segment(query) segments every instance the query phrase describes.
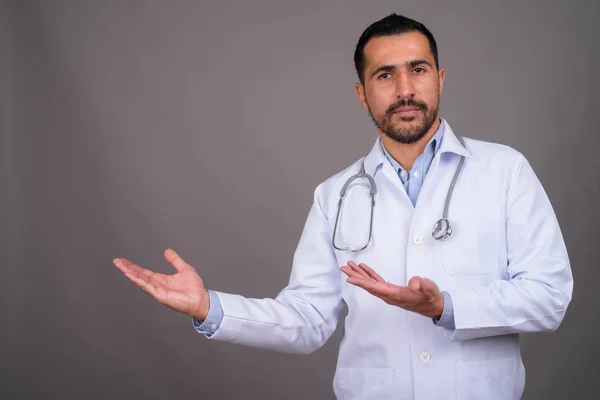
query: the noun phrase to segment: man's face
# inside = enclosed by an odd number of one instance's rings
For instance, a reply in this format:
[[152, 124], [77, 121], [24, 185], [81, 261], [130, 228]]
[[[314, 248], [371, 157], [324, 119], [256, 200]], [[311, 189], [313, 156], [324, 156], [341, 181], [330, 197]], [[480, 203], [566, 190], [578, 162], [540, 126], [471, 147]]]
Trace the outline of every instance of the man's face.
[[410, 32], [403, 34], [372, 38], [364, 48], [366, 63], [364, 71], [364, 84], [357, 83], [356, 92], [362, 106], [369, 112], [380, 132], [400, 143], [414, 143], [426, 135], [436, 121], [438, 114], [439, 98], [442, 92], [445, 75], [443, 68], [437, 71], [427, 38], [419, 32]]

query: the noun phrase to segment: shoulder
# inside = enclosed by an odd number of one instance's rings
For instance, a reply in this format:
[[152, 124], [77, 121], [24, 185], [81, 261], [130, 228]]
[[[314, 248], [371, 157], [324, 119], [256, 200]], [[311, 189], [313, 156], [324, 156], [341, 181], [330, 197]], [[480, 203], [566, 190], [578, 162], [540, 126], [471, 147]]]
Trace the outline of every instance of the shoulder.
[[509, 162], [518, 162], [523, 156], [519, 151], [507, 145], [465, 137], [465, 143], [467, 148], [476, 160], [486, 161], [495, 160]]
[[486, 176], [492, 175], [497, 179], [501, 179], [509, 188], [515, 180], [522, 176], [527, 176], [536, 179], [533, 169], [526, 157], [519, 151], [507, 145], [469, 138], [465, 138], [465, 144], [472, 156], [468, 161], [471, 166], [481, 172]]
[[482, 167], [493, 168], [497, 168], [503, 170], [512, 174], [524, 164], [528, 164], [526, 158], [522, 153], [510, 146], [503, 144], [470, 138], [465, 137], [465, 144], [472, 156], [470, 162], [478, 165]]

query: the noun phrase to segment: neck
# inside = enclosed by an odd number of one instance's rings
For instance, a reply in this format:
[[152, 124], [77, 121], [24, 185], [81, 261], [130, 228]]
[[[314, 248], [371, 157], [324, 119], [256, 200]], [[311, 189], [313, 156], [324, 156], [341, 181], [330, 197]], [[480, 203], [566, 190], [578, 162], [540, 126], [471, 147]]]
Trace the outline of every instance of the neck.
[[441, 119], [438, 117], [427, 133], [419, 140], [413, 143], [407, 144], [398, 142], [390, 138], [380, 131], [379, 133], [383, 144], [388, 152], [405, 170], [409, 171], [411, 170], [416, 159], [424, 152], [425, 148], [438, 129], [441, 123]]

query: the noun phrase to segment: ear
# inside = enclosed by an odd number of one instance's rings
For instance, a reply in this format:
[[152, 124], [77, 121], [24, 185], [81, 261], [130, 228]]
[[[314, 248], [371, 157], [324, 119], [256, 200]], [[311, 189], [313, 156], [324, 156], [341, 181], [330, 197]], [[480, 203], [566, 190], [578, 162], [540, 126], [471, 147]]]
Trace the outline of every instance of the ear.
[[360, 83], [355, 83], [355, 88], [356, 94], [360, 103], [363, 108], [364, 109], [368, 111], [368, 105], [366, 100], [365, 93], [364, 85]]
[[439, 95], [441, 95], [443, 91], [445, 79], [445, 70], [442, 68], [440, 68], [438, 72], [439, 90]]

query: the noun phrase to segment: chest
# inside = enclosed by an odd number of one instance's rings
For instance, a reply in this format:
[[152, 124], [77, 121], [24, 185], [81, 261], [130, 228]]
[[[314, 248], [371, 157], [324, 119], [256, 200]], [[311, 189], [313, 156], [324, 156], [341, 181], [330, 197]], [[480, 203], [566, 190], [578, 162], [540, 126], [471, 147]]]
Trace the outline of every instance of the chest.
[[[447, 218], [452, 229], [450, 237], [444, 240], [436, 240], [432, 234], [433, 226], [442, 218], [457, 160], [453, 159], [443, 164], [433, 163], [423, 183], [416, 206], [413, 206], [398, 177], [380, 170], [374, 177], [377, 187], [374, 205], [370, 202], [368, 192], [357, 186], [355, 193], [345, 199], [338, 217], [337, 235], [349, 246], [359, 250], [368, 242], [364, 250], [353, 252], [336, 250], [336, 256], [340, 266], [351, 260], [357, 263], [365, 263], [378, 272], [386, 281], [399, 285], [405, 285], [412, 276], [422, 276], [434, 280], [442, 290], [464, 285], [490, 282], [495, 279], [504, 279], [506, 272], [506, 259], [505, 204], [506, 190], [499, 177], [495, 177], [492, 171], [482, 171], [480, 167], [466, 164], [456, 181], [449, 203]], [[346, 275], [341, 274], [342, 286], [346, 293], [355, 293], [345, 282]], [[335, 222], [335, 214], [329, 220]]]

